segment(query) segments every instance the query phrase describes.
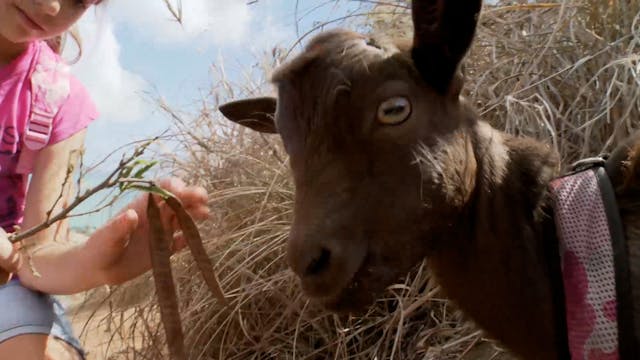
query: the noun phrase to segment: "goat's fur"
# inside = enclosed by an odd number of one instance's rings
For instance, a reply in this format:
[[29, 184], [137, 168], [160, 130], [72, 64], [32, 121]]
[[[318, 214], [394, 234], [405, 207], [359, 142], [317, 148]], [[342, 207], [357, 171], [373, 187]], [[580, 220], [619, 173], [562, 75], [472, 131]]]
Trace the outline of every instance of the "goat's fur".
[[[294, 216], [288, 248], [289, 264], [300, 277], [306, 293], [336, 311], [355, 311], [370, 303], [382, 291], [425, 257], [448, 296], [486, 331], [524, 359], [564, 359], [567, 347], [558, 245], [547, 185], [561, 170], [558, 155], [543, 143], [502, 133], [483, 122], [459, 94], [463, 82], [456, 69], [472, 38], [481, 0], [412, 1], [415, 29], [414, 43], [371, 39], [349, 31], [335, 30], [317, 36], [303, 53], [277, 71], [272, 79], [278, 87], [278, 100], [265, 98], [235, 101], [219, 108], [231, 120], [263, 132], [279, 132], [288, 153], [296, 190]], [[614, 186], [629, 245], [636, 330], [640, 329], [640, 261], [640, 229], [640, 133], [619, 147], [606, 167]], [[399, 114], [407, 115], [397, 123], [385, 124]]]

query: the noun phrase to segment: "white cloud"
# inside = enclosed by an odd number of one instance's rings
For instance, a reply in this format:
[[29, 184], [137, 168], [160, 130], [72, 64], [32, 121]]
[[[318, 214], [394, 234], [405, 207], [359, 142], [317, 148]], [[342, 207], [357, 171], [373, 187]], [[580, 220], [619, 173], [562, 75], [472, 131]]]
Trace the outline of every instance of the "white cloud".
[[[120, 46], [114, 30], [118, 28], [118, 34], [135, 31], [140, 36], [155, 45], [170, 47], [176, 45], [197, 48], [217, 47], [219, 52], [223, 49], [240, 48], [259, 52], [265, 50], [283, 40], [287, 34], [284, 26], [275, 22], [270, 13], [258, 11], [256, 6], [248, 6], [244, 0], [187, 0], [182, 2], [183, 24], [179, 24], [172, 18], [163, 1], [157, 0], [126, 0], [124, 1], [109, 1], [95, 11], [89, 10], [79, 22], [80, 32], [84, 41], [83, 55], [79, 62], [72, 67], [73, 72], [87, 88], [99, 108], [102, 121], [130, 122], [142, 120], [155, 109], [147, 100], [144, 94], [151, 91], [150, 79], [146, 80], [141, 76], [124, 68], [120, 61]], [[73, 58], [76, 53], [76, 47], [69, 43], [65, 58]], [[154, 66], [150, 58], [150, 66]]]
[[162, 1], [156, 0], [137, 0], [133, 1], [114, 1], [107, 4], [109, 11], [118, 22], [124, 22], [131, 25], [155, 43], [197, 43], [207, 45], [221, 45], [237, 43], [246, 39], [251, 19], [249, 8], [244, 1], [236, 0], [188, 0], [182, 2], [183, 24], [181, 25], [173, 19]]
[[[150, 87], [142, 77], [123, 68], [119, 59], [120, 47], [113, 31], [113, 24], [109, 18], [105, 17], [97, 20], [94, 12], [89, 12], [79, 23], [80, 31], [83, 41], [83, 54], [79, 61], [72, 67], [72, 71], [81, 81], [88, 90], [101, 113], [101, 117], [113, 121], [135, 121], [141, 119], [148, 110], [141, 94]], [[70, 41], [65, 50], [65, 58], [75, 57], [78, 48]]]

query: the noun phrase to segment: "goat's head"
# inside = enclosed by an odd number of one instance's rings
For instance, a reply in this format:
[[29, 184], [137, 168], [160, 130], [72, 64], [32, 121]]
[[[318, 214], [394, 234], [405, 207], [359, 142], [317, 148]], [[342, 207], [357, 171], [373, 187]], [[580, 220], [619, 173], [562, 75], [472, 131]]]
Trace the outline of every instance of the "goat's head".
[[373, 297], [424, 257], [429, 247], [430, 235], [449, 225], [448, 218], [462, 207], [474, 185], [476, 164], [465, 134], [473, 120], [460, 103], [459, 96], [462, 81], [457, 69], [474, 35], [481, 0], [413, 0], [412, 5], [415, 30], [414, 41], [405, 44], [370, 38], [344, 30], [326, 32], [313, 39], [303, 53], [275, 72], [273, 80], [278, 89], [278, 99], [268, 97], [236, 101], [221, 106], [220, 110], [229, 119], [260, 132], [279, 133], [289, 156], [295, 184], [295, 209], [288, 249], [288, 263], [301, 279], [304, 291], [335, 311], [355, 310], [371, 302]]

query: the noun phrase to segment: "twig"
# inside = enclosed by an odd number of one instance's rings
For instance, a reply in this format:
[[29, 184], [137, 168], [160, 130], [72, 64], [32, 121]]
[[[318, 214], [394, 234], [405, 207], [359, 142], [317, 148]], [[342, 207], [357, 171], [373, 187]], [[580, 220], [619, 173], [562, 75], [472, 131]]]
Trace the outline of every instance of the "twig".
[[[105, 189], [113, 187], [117, 185], [122, 184], [123, 180], [122, 174], [126, 167], [132, 164], [143, 154], [146, 149], [155, 139], [135, 150], [131, 156], [122, 159], [118, 167], [114, 170], [101, 182], [96, 186], [86, 191], [82, 194], [76, 197], [68, 206], [64, 208], [54, 216], [48, 215], [46, 220], [38, 225], [21, 232], [16, 232], [9, 235], [10, 242], [15, 243], [30, 237], [58, 222], [68, 217], [71, 212], [77, 207], [92, 196]], [[135, 180], [140, 182], [140, 179]]]
[[171, 14], [178, 23], [182, 24], [183, 15], [182, 10], [182, 2], [181, 0], [177, 0], [177, 6], [175, 6], [168, 0], [163, 0], [167, 8]]

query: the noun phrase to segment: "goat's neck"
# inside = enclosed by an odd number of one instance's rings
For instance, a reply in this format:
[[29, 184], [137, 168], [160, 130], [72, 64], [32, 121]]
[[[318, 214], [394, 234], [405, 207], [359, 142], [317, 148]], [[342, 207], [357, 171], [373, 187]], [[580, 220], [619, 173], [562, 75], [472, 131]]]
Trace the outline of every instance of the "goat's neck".
[[547, 205], [547, 184], [556, 173], [557, 161], [552, 152], [541, 144], [528, 139], [514, 138], [494, 130], [483, 122], [472, 126], [472, 144], [477, 166], [477, 174], [473, 192], [457, 221], [442, 233], [440, 243], [429, 256], [429, 261], [444, 290], [459, 307], [491, 335], [503, 341], [505, 345], [526, 359], [558, 359], [557, 321], [563, 310], [558, 304], [558, 294], [554, 294], [554, 279], [559, 279], [554, 224]]

